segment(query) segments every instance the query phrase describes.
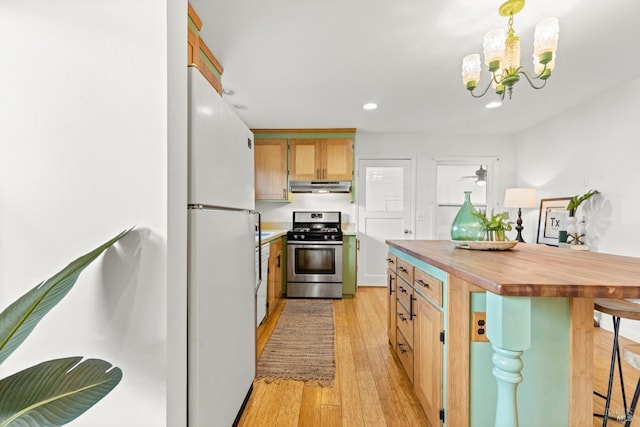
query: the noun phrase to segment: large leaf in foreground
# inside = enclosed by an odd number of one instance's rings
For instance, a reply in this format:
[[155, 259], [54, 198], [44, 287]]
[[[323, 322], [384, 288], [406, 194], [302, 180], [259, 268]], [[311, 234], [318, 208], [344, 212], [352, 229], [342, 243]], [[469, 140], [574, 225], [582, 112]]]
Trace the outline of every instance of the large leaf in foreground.
[[97, 359], [88, 359], [81, 362], [82, 357], [71, 357], [44, 362], [19, 372], [0, 381], [0, 427], [11, 425], [20, 426], [58, 426], [66, 424], [79, 416], [110, 392], [118, 384], [122, 377], [122, 371], [105, 361]]
[[112, 239], [90, 252], [76, 259], [55, 275], [26, 293], [3, 311], [0, 315], [0, 364], [21, 344], [32, 331], [41, 319], [68, 293], [77, 280], [81, 272], [105, 250], [111, 246], [131, 230], [130, 229], [122, 232]]

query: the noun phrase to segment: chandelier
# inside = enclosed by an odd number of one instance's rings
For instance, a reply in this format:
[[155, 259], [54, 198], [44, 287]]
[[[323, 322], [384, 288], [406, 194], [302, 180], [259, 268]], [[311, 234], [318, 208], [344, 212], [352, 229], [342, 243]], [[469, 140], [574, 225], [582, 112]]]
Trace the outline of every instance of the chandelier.
[[[478, 98], [484, 96], [492, 87], [503, 101], [506, 90], [511, 98], [514, 85], [520, 80], [522, 75], [534, 89], [540, 89], [544, 87], [555, 65], [555, 59], [559, 30], [558, 18], [548, 18], [538, 23], [535, 28], [533, 61], [534, 67], [534, 75], [527, 71], [520, 64], [520, 41], [513, 28], [513, 16], [524, 8], [525, 0], [508, 0], [497, 9], [500, 15], [509, 18], [507, 30], [501, 29], [495, 29], [488, 32], [484, 39], [484, 59], [489, 71], [492, 75], [491, 80], [482, 93], [478, 94], [473, 92], [480, 80], [481, 63], [479, 54], [470, 54], [463, 58], [462, 69], [463, 82], [473, 97]], [[536, 85], [535, 81], [542, 81]]]

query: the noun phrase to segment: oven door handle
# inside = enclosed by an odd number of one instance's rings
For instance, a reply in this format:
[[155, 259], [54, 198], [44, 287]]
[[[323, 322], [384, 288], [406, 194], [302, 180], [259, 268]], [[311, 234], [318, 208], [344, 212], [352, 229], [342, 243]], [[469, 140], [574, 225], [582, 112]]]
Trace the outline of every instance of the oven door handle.
[[325, 246], [329, 245], [338, 246], [343, 246], [343, 242], [341, 241], [289, 241], [288, 239], [287, 244], [289, 246], [308, 246], [321, 245]]

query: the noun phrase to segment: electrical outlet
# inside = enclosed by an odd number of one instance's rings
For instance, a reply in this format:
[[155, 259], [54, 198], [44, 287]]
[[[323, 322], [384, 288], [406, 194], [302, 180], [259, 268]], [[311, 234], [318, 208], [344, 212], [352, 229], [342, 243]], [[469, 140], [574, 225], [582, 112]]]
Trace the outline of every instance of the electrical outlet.
[[472, 312], [472, 341], [488, 342], [489, 341], [486, 335], [486, 312]]

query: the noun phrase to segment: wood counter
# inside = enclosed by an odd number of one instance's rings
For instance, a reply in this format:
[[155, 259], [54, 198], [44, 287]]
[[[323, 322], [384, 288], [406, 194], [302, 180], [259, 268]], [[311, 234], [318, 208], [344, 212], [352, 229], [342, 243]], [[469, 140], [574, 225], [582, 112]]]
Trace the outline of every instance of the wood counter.
[[585, 251], [576, 251], [536, 244], [520, 243], [511, 250], [501, 251], [482, 251], [455, 248], [451, 241], [401, 240], [393, 240], [385, 242], [390, 246], [398, 249], [495, 294], [508, 296], [562, 297], [617, 298], [640, 298], [640, 259]]
[[[470, 371], [469, 364], [474, 362], [474, 354], [469, 349], [479, 344], [471, 342], [469, 337], [470, 299], [474, 289], [486, 292], [486, 334], [493, 353], [483, 379], [492, 372], [497, 392], [494, 423], [495, 427], [512, 427], [533, 425], [529, 418], [518, 419], [518, 412], [531, 413], [531, 407], [538, 412], [546, 410], [541, 397], [545, 394], [556, 402], [565, 402], [555, 408], [557, 414], [547, 413], [544, 422], [548, 425], [584, 426], [592, 424], [593, 403], [591, 375], [593, 360], [593, 298], [640, 298], [640, 259], [585, 251], [576, 251], [543, 245], [520, 243], [509, 251], [484, 251], [455, 248], [451, 241], [390, 240], [386, 242], [393, 254], [404, 257], [415, 265], [424, 263], [448, 274], [445, 299], [445, 328], [449, 339], [446, 351], [447, 365], [453, 369], [446, 371], [447, 385], [445, 393], [448, 418], [445, 425], [477, 425], [469, 408], [470, 386], [478, 375]], [[525, 400], [518, 399], [516, 389], [524, 381]], [[522, 376], [524, 352], [529, 364], [527, 378]], [[536, 380], [543, 382], [532, 395], [531, 388]], [[552, 316], [554, 308], [565, 307]], [[560, 339], [550, 337], [558, 332]], [[558, 380], [565, 384], [559, 388]]]

